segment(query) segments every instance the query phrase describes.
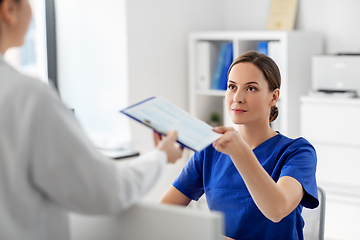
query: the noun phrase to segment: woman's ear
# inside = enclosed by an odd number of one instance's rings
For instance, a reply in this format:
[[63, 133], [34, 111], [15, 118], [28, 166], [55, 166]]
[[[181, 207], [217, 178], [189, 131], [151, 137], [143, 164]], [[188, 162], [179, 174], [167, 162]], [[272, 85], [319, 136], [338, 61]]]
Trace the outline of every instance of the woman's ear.
[[0, 18], [1, 20], [9, 25], [13, 25], [17, 23], [18, 18], [17, 13], [18, 3], [15, 2], [15, 0], [3, 0], [1, 4], [0, 5]]
[[272, 98], [270, 104], [270, 106], [275, 106], [279, 99], [280, 91], [278, 88], [276, 89], [272, 92]]

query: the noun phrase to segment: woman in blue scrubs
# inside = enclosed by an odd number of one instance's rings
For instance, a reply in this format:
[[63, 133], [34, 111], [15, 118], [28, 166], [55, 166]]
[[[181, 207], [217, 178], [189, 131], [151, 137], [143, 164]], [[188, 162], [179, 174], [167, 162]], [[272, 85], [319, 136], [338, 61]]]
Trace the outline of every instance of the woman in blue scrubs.
[[223, 134], [220, 139], [200, 152], [196, 152], [187, 163], [173, 184], [159, 202], [169, 204], [188, 205], [191, 200], [197, 200], [205, 193], [209, 209], [223, 212], [225, 217], [225, 235], [230, 238], [237, 239], [303, 239], [303, 231], [304, 222], [301, 216], [302, 207], [313, 208], [318, 206], [316, 179], [315, 176], [317, 159], [315, 150], [311, 144], [304, 138], [291, 139], [272, 129], [269, 124], [276, 119], [278, 112], [276, 105], [279, 99], [281, 79], [279, 70], [275, 62], [267, 56], [254, 51], [250, 51], [243, 54], [233, 62], [229, 69], [228, 76], [228, 85], [226, 93], [226, 107], [231, 119], [238, 127], [237, 131], [228, 127], [218, 127], [213, 130]]

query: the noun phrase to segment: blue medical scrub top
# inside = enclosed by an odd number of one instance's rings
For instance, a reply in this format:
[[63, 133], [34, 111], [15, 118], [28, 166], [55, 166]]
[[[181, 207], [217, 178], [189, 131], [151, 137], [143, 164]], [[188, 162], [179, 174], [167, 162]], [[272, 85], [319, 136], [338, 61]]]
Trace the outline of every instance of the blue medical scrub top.
[[267, 140], [252, 150], [261, 164], [276, 183], [282, 176], [290, 176], [298, 180], [303, 186], [305, 193], [299, 205], [294, 211], [277, 223], [275, 223], [265, 217], [256, 206], [241, 176], [228, 155], [218, 152], [210, 145], [202, 151], [194, 153], [172, 185], [192, 200], [198, 200], [205, 192], [207, 202], [210, 210], [220, 211], [224, 213], [225, 221], [225, 235], [235, 239], [303, 239], [303, 231], [304, 222], [301, 216], [302, 207], [313, 208], [317, 207], [319, 203], [317, 197], [317, 187], [315, 175], [317, 160], [315, 149], [307, 140], [303, 138], [291, 139], [279, 133], [277, 135]]

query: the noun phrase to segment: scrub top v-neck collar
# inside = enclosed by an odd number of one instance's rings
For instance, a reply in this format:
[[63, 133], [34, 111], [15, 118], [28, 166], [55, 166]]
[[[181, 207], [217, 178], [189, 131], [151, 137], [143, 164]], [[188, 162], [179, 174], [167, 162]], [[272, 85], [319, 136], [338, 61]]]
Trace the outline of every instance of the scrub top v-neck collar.
[[261, 146], [275, 140], [278, 137], [282, 136], [280, 132], [276, 131], [277, 134], [273, 136], [261, 143], [253, 149], [251, 150], [256, 151], [257, 151], [257, 149], [261, 148]]

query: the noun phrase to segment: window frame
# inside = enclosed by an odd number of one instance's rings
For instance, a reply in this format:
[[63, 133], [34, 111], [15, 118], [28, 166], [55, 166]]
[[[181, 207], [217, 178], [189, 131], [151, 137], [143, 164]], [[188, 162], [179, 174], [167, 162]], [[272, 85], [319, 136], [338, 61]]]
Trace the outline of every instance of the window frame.
[[56, 29], [56, 23], [55, 4], [54, 0], [45, 0], [45, 11], [46, 31], [47, 53], [47, 59], [48, 77], [49, 81], [53, 84], [56, 90], [59, 91], [58, 88], [58, 81], [57, 58], [57, 52]]

